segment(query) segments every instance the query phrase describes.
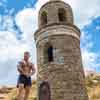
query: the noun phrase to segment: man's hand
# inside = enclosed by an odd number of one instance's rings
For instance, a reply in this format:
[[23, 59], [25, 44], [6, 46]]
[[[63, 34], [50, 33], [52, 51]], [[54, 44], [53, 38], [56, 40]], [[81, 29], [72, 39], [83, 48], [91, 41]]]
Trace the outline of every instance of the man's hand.
[[19, 62], [17, 66], [18, 70], [20, 74], [27, 75], [27, 73], [23, 70], [22, 65], [23, 67], [23, 62]]
[[19, 72], [19, 73], [23, 73], [22, 64], [22, 62], [19, 62], [17, 66], [17, 68]]

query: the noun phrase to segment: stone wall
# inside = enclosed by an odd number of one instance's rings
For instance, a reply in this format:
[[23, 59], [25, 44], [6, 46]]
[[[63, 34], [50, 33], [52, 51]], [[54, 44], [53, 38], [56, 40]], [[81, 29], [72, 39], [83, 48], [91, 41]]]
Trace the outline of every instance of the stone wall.
[[[87, 100], [87, 98], [85, 86], [84, 79], [84, 74], [81, 59], [81, 55], [79, 45], [79, 40], [71, 36], [61, 35], [63, 36], [53, 36], [48, 38], [50, 38], [50, 42], [53, 46], [54, 50], [54, 62], [45, 64], [43, 64], [43, 57], [41, 57], [38, 55], [41, 61], [37, 60], [42, 63], [39, 64], [41, 65], [38, 65], [38, 82], [41, 83], [41, 82], [46, 80], [47, 81], [49, 82], [51, 89], [51, 100]], [[41, 48], [39, 52], [43, 51], [42, 50], [42, 48]], [[47, 77], [45, 80], [45, 75]], [[42, 41], [41, 43], [43, 43]]]
[[[80, 30], [74, 24], [73, 19], [73, 15], [71, 7], [67, 4], [61, 1], [54, 0], [50, 0], [52, 1], [48, 2], [42, 6], [39, 12], [39, 29], [34, 33], [36, 43], [37, 53], [38, 72], [37, 78], [38, 84], [38, 100], [44, 100], [43, 97], [42, 99], [43, 95], [41, 92], [40, 94], [40, 87], [41, 83], [46, 82], [49, 84], [51, 93], [49, 94], [46, 92], [44, 95], [47, 95], [51, 97], [51, 99], [52, 100], [88, 100], [88, 98], [85, 86], [84, 77], [85, 79], [82, 63], [81, 53], [80, 48]], [[50, 44], [53, 48], [53, 61], [51, 62], [44, 62], [48, 60], [47, 59], [45, 56], [45, 48], [48, 48], [45, 46]], [[66, 10], [67, 16], [66, 14], [67, 21], [63, 22], [60, 22], [58, 18], [58, 10], [59, 8], [63, 8]], [[47, 22], [45, 26], [41, 25], [41, 15], [43, 11], [46, 11], [47, 13]], [[43, 87], [42, 89], [46, 89], [48, 90], [47, 87]], [[41, 98], [39, 95], [42, 94], [42, 96]], [[46, 99], [47, 100], [51, 100], [50, 99]]]

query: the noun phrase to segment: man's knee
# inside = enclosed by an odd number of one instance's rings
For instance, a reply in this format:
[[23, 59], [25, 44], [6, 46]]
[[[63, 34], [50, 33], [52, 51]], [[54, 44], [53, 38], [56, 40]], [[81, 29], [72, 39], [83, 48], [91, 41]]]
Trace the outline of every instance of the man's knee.
[[19, 92], [23, 91], [24, 87], [24, 84], [19, 84], [18, 87]]
[[29, 86], [28, 85], [25, 89], [25, 93], [28, 94], [29, 94], [31, 87]]
[[23, 100], [23, 96], [24, 88], [24, 84], [19, 84], [18, 87], [18, 92], [17, 99], [19, 100]]

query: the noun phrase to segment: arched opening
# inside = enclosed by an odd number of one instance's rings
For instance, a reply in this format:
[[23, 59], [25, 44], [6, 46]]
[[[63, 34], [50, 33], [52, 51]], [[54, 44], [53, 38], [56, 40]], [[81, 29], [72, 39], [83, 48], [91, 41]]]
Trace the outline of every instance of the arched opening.
[[39, 87], [39, 100], [51, 100], [50, 87], [48, 83], [49, 82], [42, 82]]
[[53, 49], [52, 45], [51, 45], [48, 43], [47, 43], [44, 48], [44, 63], [51, 62], [53, 61]]
[[47, 12], [45, 10], [43, 13], [42, 11], [41, 18], [41, 25], [46, 25], [47, 23]]
[[59, 8], [58, 11], [58, 17], [60, 22], [62, 22], [66, 21], [66, 10], [63, 8]]
[[49, 62], [53, 61], [53, 47], [51, 45], [48, 49], [48, 60]]

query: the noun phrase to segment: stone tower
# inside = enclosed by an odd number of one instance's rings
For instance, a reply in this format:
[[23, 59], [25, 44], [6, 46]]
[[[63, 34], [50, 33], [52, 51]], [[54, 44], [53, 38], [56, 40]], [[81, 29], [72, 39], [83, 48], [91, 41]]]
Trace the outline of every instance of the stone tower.
[[59, 0], [50, 0], [50, 1], [43, 5], [41, 8], [39, 12], [38, 21], [38, 30], [34, 33], [36, 43], [37, 53], [38, 73], [37, 77], [38, 85], [38, 100], [88, 100], [88, 97], [86, 91], [84, 78], [85, 78], [83, 69], [81, 56], [80, 47], [80, 30], [74, 24], [73, 15], [72, 10], [70, 6], [64, 2]]

